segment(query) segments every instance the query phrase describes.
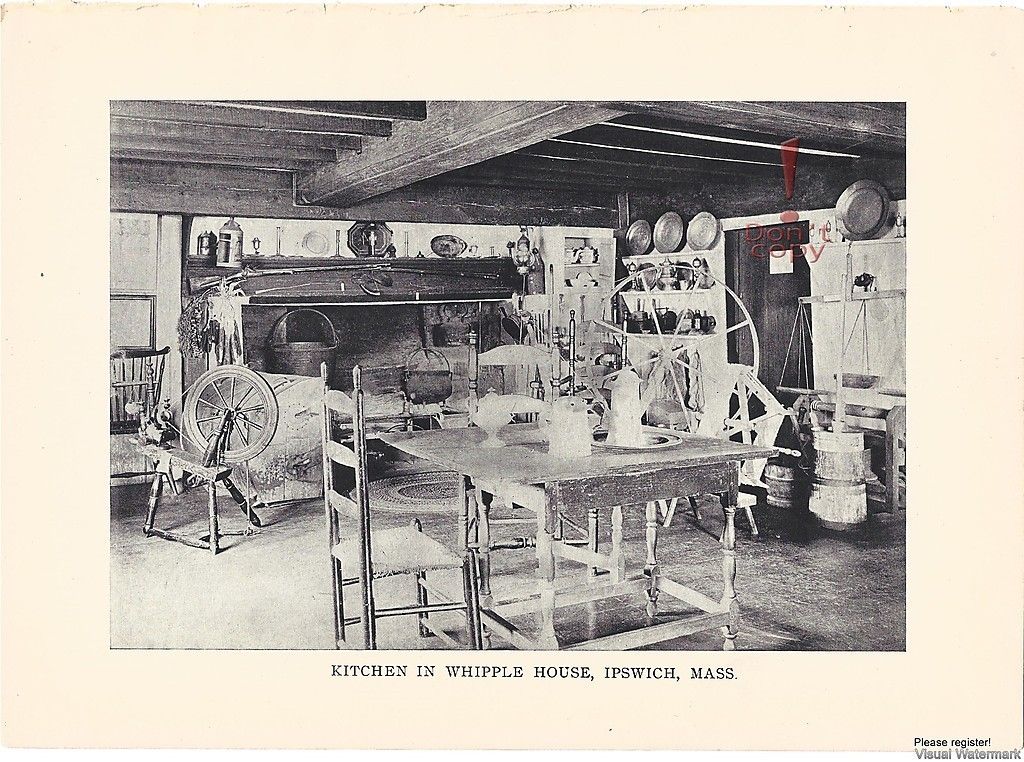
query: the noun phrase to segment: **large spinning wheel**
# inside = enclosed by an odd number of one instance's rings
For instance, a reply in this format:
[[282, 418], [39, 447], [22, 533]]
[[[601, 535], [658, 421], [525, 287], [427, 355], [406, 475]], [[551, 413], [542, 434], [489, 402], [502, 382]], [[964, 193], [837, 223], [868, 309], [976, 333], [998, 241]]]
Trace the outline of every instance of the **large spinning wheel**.
[[205, 449], [213, 438], [224, 431], [219, 460], [225, 463], [240, 463], [258, 456], [270, 443], [277, 429], [279, 412], [277, 399], [271, 387], [262, 376], [246, 367], [238, 365], [225, 365], [207, 371], [193, 384], [184, 401], [182, 412], [183, 433], [189, 442], [198, 448]]
[[[726, 361], [726, 342], [735, 334], [736, 344], [748, 356], [739, 358], [741, 365], [748, 367], [756, 379], [760, 357], [758, 336], [749, 312], [736, 293], [706, 268], [688, 262], [665, 263], [645, 267], [617, 282], [610, 295], [609, 306], [617, 300], [630, 313], [645, 312], [651, 317], [641, 332], [627, 331], [625, 325], [602, 319], [593, 321], [591, 329], [613, 336], [623, 349], [623, 368], [604, 376], [602, 386], [630, 368], [641, 376], [653, 398], [674, 399], [680, 410], [689, 411], [700, 422], [708, 412], [710, 419], [701, 429], [712, 435], [720, 435], [725, 429], [725, 419], [731, 417], [728, 410], [712, 410], [703, 398], [706, 390], [710, 396], [720, 389], [734, 392], [736, 379]], [[711, 315], [715, 321], [714, 327], [705, 331], [694, 331], [692, 321], [683, 317], [695, 311]], [[680, 284], [680, 289], [658, 289], [658, 279], [669, 271]], [[703, 362], [701, 353], [712, 348], [716, 343], [722, 362], [712, 363]], [[659, 301], [677, 317], [674, 323], [663, 313], [660, 317], [654, 311], [655, 301]], [[725, 294], [725, 311], [721, 313], [721, 303], [713, 301], [719, 289]], [[644, 350], [642, 359], [631, 360], [637, 346]], [[689, 424], [684, 427], [695, 431], [696, 425]]]

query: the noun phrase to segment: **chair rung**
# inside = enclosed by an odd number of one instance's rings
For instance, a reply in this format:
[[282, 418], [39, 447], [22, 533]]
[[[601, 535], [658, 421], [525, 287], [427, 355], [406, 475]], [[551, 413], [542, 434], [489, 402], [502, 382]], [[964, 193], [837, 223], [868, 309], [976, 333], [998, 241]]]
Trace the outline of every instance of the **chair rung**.
[[467, 606], [466, 602], [452, 602], [450, 603], [439, 603], [423, 605], [398, 607], [376, 609], [375, 614], [376, 618], [435, 612], [466, 610]]

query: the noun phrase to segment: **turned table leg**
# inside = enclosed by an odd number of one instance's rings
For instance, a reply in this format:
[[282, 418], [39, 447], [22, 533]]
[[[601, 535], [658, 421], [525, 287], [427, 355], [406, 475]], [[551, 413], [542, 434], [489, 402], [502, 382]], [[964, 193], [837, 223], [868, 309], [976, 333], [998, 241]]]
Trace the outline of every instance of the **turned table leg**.
[[659, 523], [659, 512], [658, 505], [654, 502], [647, 502], [646, 507], [646, 558], [644, 572], [649, 578], [649, 583], [646, 594], [648, 600], [646, 608], [647, 615], [651, 618], [655, 616], [657, 608], [658, 588], [657, 535]]
[[739, 613], [739, 608], [735, 586], [736, 571], [735, 532], [736, 495], [735, 491], [721, 495], [721, 500], [724, 514], [725, 522], [721, 538], [721, 543], [723, 551], [723, 560], [722, 565], [724, 589], [720, 605], [730, 613], [730, 623], [721, 629], [724, 637], [723, 650], [729, 651], [735, 650], [735, 639], [738, 631]]

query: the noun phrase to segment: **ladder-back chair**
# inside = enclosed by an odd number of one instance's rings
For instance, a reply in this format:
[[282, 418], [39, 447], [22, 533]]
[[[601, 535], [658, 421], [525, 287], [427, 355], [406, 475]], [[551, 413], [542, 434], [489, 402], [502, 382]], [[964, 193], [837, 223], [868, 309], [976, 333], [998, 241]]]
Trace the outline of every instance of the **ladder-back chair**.
[[[479, 571], [475, 550], [465, 547], [462, 558], [437, 541], [423, 533], [418, 518], [409, 526], [371, 531], [371, 510], [368, 487], [365, 415], [359, 365], [353, 369], [353, 397], [329, 388], [327, 368], [326, 363], [320, 365], [323, 384], [322, 434], [325, 513], [331, 564], [332, 606], [336, 648], [348, 647], [347, 627], [361, 622], [362, 648], [377, 649], [377, 619], [400, 615], [417, 615], [420, 636], [432, 633], [451, 647], [463, 646], [429, 618], [431, 612], [463, 611], [466, 615], [469, 646], [478, 650], [482, 645], [479, 605]], [[416, 601], [415, 605], [377, 606], [374, 587], [375, 580], [401, 574], [414, 575]], [[427, 571], [462, 569], [463, 601], [448, 600], [433, 587], [428, 587]], [[359, 616], [345, 617], [344, 590], [349, 585], [358, 585], [361, 606]], [[354, 481], [354, 500], [337, 490], [334, 468], [350, 473]], [[351, 422], [352, 448], [346, 446], [334, 437], [336, 416], [339, 422]], [[339, 515], [357, 521], [354, 536], [341, 538]], [[428, 601], [428, 592], [436, 601]]]
[[134, 434], [139, 428], [139, 414], [129, 413], [125, 407], [133, 402], [147, 412], [153, 412], [145, 408], [150, 404], [159, 405], [166, 356], [170, 351], [170, 346], [159, 349], [124, 349], [113, 352], [110, 356], [110, 434]]

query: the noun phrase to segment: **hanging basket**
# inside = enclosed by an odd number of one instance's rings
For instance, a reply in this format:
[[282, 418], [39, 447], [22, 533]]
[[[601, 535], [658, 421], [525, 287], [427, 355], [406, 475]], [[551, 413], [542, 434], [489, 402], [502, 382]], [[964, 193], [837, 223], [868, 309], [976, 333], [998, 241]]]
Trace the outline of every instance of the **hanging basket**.
[[[453, 391], [453, 376], [448, 359], [441, 353], [435, 350], [423, 348], [414, 351], [407, 357], [405, 371], [403, 377], [403, 388], [410, 402], [421, 405], [441, 403], [449, 398]], [[413, 364], [418, 355], [421, 359], [418, 366]]]
[[[335, 329], [327, 316], [317, 310], [308, 308], [301, 308], [285, 313], [276, 321], [268, 336], [266, 346], [266, 364], [269, 372], [305, 376], [319, 376], [321, 362], [332, 366], [332, 357], [338, 345], [338, 339]], [[287, 325], [289, 320], [295, 316], [303, 313], [316, 316], [324, 329], [324, 340], [317, 341], [287, 342]]]

